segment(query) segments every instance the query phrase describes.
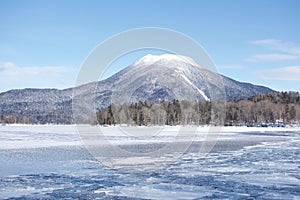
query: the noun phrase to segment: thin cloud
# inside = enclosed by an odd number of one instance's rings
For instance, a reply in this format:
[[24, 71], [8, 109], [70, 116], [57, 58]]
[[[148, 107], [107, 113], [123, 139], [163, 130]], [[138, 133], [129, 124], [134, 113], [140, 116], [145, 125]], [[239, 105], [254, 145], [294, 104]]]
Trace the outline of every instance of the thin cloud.
[[246, 61], [253, 62], [265, 61], [269, 62], [278, 61], [297, 60], [300, 59], [300, 47], [295, 45], [291, 43], [280, 41], [282, 40], [267, 39], [265, 40], [260, 40], [252, 41], [251, 44], [261, 46], [266, 48], [274, 52], [275, 51], [276, 53], [257, 54], [249, 56], [246, 60]]
[[5, 62], [0, 64], [0, 91], [6, 90], [14, 88], [37, 87], [39, 88], [44, 87], [60, 87], [58, 88], [70, 87], [74, 82], [74, 78], [77, 70], [73, 68], [62, 66], [38, 66], [22, 67], [18, 66], [12, 62]]
[[292, 54], [296, 54], [299, 55], [300, 53], [300, 48], [299, 46], [295, 46], [293, 43], [289, 42], [284, 42], [280, 40], [268, 39], [264, 40], [260, 40], [252, 41], [252, 44], [259, 45], [269, 48], [272, 50], [275, 50], [280, 51], [286, 53]]
[[282, 67], [274, 69], [264, 70], [257, 71], [257, 74], [259, 74], [260, 78], [266, 80], [272, 80], [291, 81], [300, 81], [300, 66], [285, 66], [287, 67]]
[[295, 60], [299, 59], [299, 55], [285, 54], [255, 54], [246, 59], [246, 61], [253, 62], [264, 61], [271, 62], [276, 61], [291, 60]]
[[0, 73], [6, 71], [8, 71], [16, 67], [14, 63], [10, 62], [5, 62], [1, 64], [0, 65]]

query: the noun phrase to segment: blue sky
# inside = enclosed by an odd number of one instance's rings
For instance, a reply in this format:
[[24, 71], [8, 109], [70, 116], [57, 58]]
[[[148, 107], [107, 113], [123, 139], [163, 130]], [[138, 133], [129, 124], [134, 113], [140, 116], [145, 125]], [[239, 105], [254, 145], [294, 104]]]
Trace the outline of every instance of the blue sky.
[[[160, 27], [176, 30], [192, 38], [202, 45], [216, 65], [220, 73], [240, 81], [248, 82], [267, 86], [280, 91], [300, 91], [300, 2], [296, 0], [254, 0], [248, 1], [228, 0], [224, 1], [218, 0], [192, 0], [186, 1], [180, 0], [148, 1], [120, 1], [112, 0], [108, 1], [58, 0], [30, 1], [0, 0], [0, 91], [6, 91], [11, 89], [31, 87], [42, 88], [46, 87], [55, 88], [65, 88], [73, 86], [81, 65], [92, 50], [100, 43], [111, 36], [130, 29], [148, 27]], [[120, 69], [135, 61], [134, 56], [123, 60], [110, 73]]]

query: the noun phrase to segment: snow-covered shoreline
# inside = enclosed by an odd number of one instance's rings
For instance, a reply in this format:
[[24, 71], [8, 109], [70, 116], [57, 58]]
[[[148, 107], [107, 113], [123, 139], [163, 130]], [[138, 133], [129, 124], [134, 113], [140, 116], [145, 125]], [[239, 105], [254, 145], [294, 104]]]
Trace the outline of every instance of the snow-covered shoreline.
[[[221, 126], [219, 127], [222, 132], [253, 132], [251, 131], [266, 132], [264, 131], [270, 132], [281, 131], [279, 132], [286, 131], [300, 131], [300, 124], [299, 126], [295, 126], [277, 127], [257, 127], [237, 126]], [[4, 125], [0, 126], [0, 130], [4, 127], [56, 127], [72, 127], [76, 128], [78, 126], [92, 127], [107, 128], [120, 128], [127, 127], [127, 125], [107, 125], [103, 126], [95, 125], [97, 126], [85, 124], [6, 124]], [[164, 126], [130, 126], [132, 127], [141, 128], [139, 129], [148, 128], [172, 128], [189, 127], [197, 127], [198, 130], [204, 129], [208, 129], [215, 126], [204, 125], [200, 126], [182, 126], [176, 125], [178, 126], [172, 126], [166, 125]]]

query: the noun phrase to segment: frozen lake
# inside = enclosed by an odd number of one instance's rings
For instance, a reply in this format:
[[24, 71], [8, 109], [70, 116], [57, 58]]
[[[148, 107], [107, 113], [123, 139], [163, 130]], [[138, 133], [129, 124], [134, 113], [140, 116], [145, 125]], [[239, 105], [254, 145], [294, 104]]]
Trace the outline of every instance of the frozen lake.
[[[209, 127], [193, 128], [185, 134], [178, 135], [179, 127], [165, 127], [161, 133], [159, 127], [150, 129], [154, 132], [148, 132], [146, 127], [131, 127], [127, 128], [111, 127], [101, 128], [101, 137], [96, 134], [100, 127], [86, 127], [80, 128], [73, 126], [55, 125], [33, 126], [19, 126], [0, 126], [0, 199], [124, 199], [300, 199], [300, 128], [265, 128], [223, 127], [219, 135], [212, 131], [208, 133]], [[200, 151], [204, 144], [214, 144], [205, 154]], [[159, 151], [170, 144], [170, 148], [165, 151]], [[86, 130], [90, 131], [87, 137], [82, 133]], [[88, 150], [85, 145], [92, 145]], [[82, 131], [79, 136], [77, 129]], [[144, 136], [138, 135], [145, 132]]]

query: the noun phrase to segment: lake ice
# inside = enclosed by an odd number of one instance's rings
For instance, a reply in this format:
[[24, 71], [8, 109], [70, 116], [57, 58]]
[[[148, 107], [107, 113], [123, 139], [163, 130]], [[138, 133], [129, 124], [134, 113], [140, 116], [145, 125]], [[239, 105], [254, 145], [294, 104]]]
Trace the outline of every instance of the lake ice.
[[[102, 137], [97, 137], [97, 132], [89, 138], [91, 143], [103, 138], [104, 143], [95, 143], [95, 145], [101, 145], [97, 151], [100, 156], [103, 152], [105, 160], [97, 160], [84, 145], [88, 144], [77, 131], [78, 127], [70, 125], [50, 125], [22, 126], [0, 126], [0, 199], [72, 199], [76, 198], [89, 199], [228, 199], [300, 199], [300, 128], [264, 128], [224, 127], [218, 135], [207, 133], [209, 127], [203, 127], [193, 128], [193, 132], [178, 136], [179, 127], [165, 127], [161, 133], [155, 131], [150, 134], [138, 135], [139, 132], [146, 132], [146, 127], [131, 127], [127, 129], [118, 127], [102, 127]], [[206, 155], [198, 151], [204, 143], [209, 140], [209, 134], [214, 135], [211, 140], [216, 139], [216, 143]], [[174, 151], [159, 152], [162, 154], [153, 154], [169, 143], [173, 144]], [[113, 154], [109, 157], [107, 153], [113, 145], [120, 149], [120, 155]], [[92, 130], [100, 127], [88, 127]], [[107, 165], [106, 160], [113, 164]]]

